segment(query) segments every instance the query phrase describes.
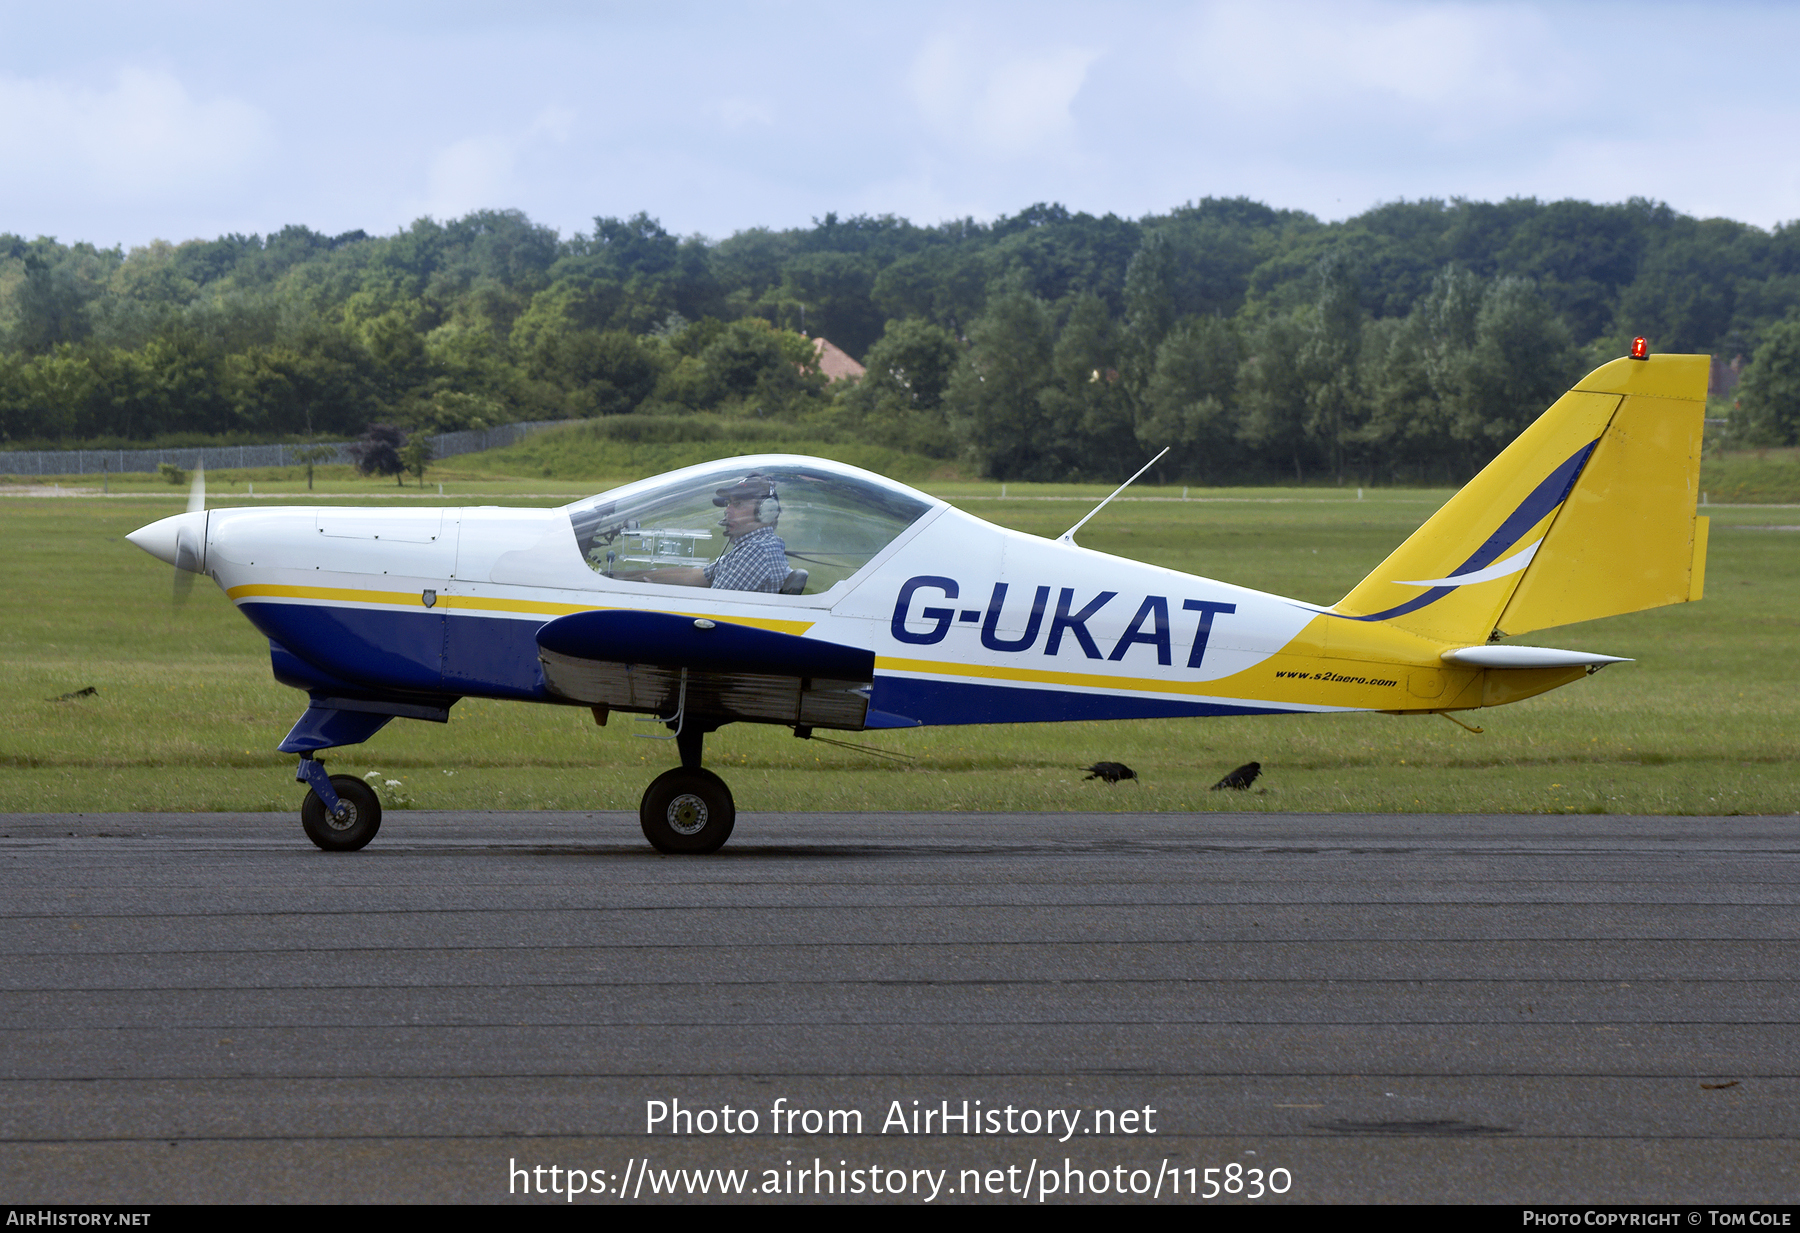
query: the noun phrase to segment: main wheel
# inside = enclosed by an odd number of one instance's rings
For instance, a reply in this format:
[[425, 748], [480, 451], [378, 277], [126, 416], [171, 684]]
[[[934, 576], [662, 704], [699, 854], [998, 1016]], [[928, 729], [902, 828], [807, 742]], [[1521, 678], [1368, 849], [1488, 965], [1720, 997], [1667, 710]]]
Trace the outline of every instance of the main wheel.
[[735, 822], [735, 804], [728, 787], [717, 775], [703, 769], [675, 768], [656, 778], [645, 792], [640, 807], [640, 822], [646, 838], [658, 851], [668, 854], [705, 854], [717, 851], [728, 840]]
[[362, 780], [346, 775], [330, 776], [331, 787], [347, 807], [346, 816], [340, 819], [330, 815], [316, 792], [309, 789], [301, 809], [302, 827], [310, 840], [325, 851], [354, 851], [366, 846], [377, 834], [381, 819], [381, 804], [375, 791]]

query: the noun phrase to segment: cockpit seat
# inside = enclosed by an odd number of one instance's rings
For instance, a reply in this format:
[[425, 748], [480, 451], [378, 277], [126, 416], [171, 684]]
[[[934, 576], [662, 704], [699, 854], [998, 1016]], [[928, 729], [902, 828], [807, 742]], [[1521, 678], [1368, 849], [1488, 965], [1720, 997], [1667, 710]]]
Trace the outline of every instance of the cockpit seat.
[[799, 595], [803, 593], [809, 577], [808, 571], [803, 569], [795, 569], [790, 571], [780, 588], [780, 594], [787, 595]]

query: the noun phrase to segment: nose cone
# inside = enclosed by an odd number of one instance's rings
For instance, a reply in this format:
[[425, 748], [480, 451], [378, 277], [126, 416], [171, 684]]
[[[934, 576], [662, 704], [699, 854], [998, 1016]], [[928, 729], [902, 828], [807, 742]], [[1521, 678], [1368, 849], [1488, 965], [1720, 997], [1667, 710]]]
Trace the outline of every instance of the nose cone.
[[165, 518], [141, 528], [126, 536], [127, 540], [156, 558], [179, 569], [197, 573], [203, 572], [207, 511], [195, 511]]

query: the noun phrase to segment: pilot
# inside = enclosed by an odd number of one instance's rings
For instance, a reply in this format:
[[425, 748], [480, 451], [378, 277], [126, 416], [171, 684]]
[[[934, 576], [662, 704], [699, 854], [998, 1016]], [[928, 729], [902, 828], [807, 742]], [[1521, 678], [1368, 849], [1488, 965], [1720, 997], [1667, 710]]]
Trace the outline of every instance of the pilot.
[[718, 558], [703, 567], [668, 567], [646, 571], [636, 577], [645, 581], [738, 590], [778, 593], [792, 571], [787, 561], [785, 544], [774, 529], [782, 511], [773, 478], [754, 471], [731, 484], [717, 489], [712, 503], [726, 511], [720, 523], [730, 544]]

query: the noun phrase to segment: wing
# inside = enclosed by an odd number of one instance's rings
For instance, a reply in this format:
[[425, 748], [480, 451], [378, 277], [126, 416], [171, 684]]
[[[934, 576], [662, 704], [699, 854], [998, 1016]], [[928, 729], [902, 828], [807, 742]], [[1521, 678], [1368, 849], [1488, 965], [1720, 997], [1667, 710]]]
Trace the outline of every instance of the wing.
[[684, 706], [690, 713], [728, 720], [856, 730], [865, 728], [875, 660], [874, 651], [703, 618], [633, 610], [603, 610], [577, 613], [549, 622], [538, 631], [537, 640], [547, 688], [559, 696], [594, 706], [663, 715]]

